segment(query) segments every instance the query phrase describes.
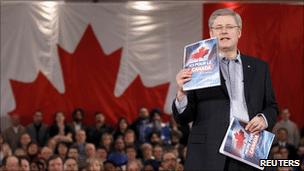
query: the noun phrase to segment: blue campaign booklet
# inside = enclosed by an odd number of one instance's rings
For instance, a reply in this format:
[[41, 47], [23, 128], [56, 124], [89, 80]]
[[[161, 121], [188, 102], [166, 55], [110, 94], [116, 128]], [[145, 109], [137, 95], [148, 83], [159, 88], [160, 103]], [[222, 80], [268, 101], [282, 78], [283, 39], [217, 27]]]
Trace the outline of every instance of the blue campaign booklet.
[[211, 39], [202, 40], [185, 46], [184, 50], [184, 54], [183, 67], [186, 68], [191, 68], [192, 72], [192, 79], [183, 85], [183, 89], [184, 91], [197, 89], [218, 86], [221, 84], [220, 79], [220, 74], [218, 54], [218, 42], [217, 38], [209, 38]]
[[223, 154], [240, 161], [262, 170], [265, 168], [259, 166], [260, 159], [267, 159], [274, 138], [274, 134], [265, 130], [261, 131], [260, 133], [255, 135], [245, 130], [246, 122], [239, 121], [236, 117], [231, 122], [222, 143], [219, 151]]

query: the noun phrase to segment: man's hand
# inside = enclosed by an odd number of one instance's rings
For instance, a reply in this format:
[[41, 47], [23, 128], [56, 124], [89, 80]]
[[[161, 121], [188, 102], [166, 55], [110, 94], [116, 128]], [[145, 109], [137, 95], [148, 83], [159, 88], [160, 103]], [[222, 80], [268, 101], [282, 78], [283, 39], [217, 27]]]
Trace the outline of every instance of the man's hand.
[[176, 76], [176, 81], [178, 85], [177, 100], [180, 101], [181, 99], [185, 94], [185, 93], [182, 88], [184, 83], [191, 80], [192, 74], [192, 73], [191, 69], [187, 68], [189, 69], [182, 69]]
[[254, 134], [256, 134], [265, 129], [266, 129], [267, 125], [266, 127], [266, 122], [263, 117], [264, 116], [258, 115], [256, 116], [250, 121], [248, 123], [245, 128], [245, 130], [249, 131]]

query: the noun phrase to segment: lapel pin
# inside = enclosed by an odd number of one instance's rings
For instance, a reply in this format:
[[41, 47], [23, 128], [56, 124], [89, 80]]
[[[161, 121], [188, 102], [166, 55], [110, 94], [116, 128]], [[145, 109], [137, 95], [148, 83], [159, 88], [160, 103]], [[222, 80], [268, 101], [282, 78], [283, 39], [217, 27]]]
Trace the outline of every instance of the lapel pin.
[[251, 68], [251, 66], [249, 65], [246, 67]]

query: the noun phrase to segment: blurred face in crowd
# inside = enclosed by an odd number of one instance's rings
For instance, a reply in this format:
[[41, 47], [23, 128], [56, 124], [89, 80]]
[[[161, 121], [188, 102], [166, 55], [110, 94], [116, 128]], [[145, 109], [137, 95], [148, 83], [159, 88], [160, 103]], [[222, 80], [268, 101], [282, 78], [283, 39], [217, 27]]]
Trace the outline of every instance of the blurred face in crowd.
[[78, 171], [78, 165], [75, 159], [71, 158], [70, 158], [66, 160], [64, 164], [64, 170], [67, 171]]
[[76, 137], [76, 142], [79, 143], [85, 143], [86, 141], [86, 132], [83, 130], [79, 130], [76, 132], [76, 136], [75, 139]]
[[287, 141], [288, 135], [287, 131], [284, 129], [279, 129], [277, 132], [277, 137], [279, 141], [283, 141], [283, 142]]
[[39, 151], [39, 148], [37, 144], [33, 143], [29, 145], [28, 150], [28, 155], [33, 156], [33, 155], [37, 155]]
[[59, 157], [56, 158], [51, 160], [50, 159], [48, 166], [48, 171], [62, 171], [63, 169], [63, 162], [61, 158]]
[[137, 155], [136, 149], [132, 148], [127, 148], [126, 151], [126, 153], [128, 157], [128, 161], [131, 161], [136, 159], [136, 155]]
[[96, 152], [96, 150], [94, 144], [89, 144], [91, 143], [87, 144], [86, 144], [85, 148], [86, 154], [89, 158], [94, 157]]
[[90, 161], [89, 162], [88, 171], [100, 171], [101, 169], [101, 165], [98, 160], [94, 159]]
[[78, 110], [77, 109], [74, 119], [77, 123], [78, 122], [82, 121], [83, 117], [82, 111]]
[[140, 117], [143, 118], [148, 118], [149, 116], [149, 112], [147, 108], [141, 108], [140, 111]]
[[140, 171], [140, 166], [138, 162], [136, 161], [130, 161], [132, 162], [128, 162], [127, 167], [127, 171]]
[[29, 161], [25, 159], [21, 159], [21, 167], [22, 171], [30, 171], [30, 166]]
[[177, 164], [177, 160], [176, 156], [172, 153], [170, 152], [168, 152], [163, 155], [163, 160], [162, 165], [165, 170], [175, 170]]
[[122, 137], [118, 138], [117, 138], [115, 142], [115, 149], [119, 151], [123, 151], [125, 147], [125, 145]]
[[62, 112], [57, 112], [56, 115], [56, 122], [59, 123], [64, 123], [65, 119], [64, 113]]
[[108, 162], [104, 164], [104, 170], [107, 171], [116, 171], [116, 169], [113, 163]]
[[102, 140], [102, 144], [106, 146], [107, 146], [112, 144], [113, 138], [111, 134], [105, 133], [104, 135], [103, 133]]
[[284, 109], [281, 111], [281, 115], [282, 119], [286, 121], [289, 120], [290, 114], [289, 110], [288, 109]]
[[27, 133], [25, 133], [20, 136], [20, 141], [21, 145], [26, 147], [31, 141], [31, 138], [29, 134]]
[[105, 116], [101, 113], [97, 113], [99, 114], [96, 114], [95, 118], [96, 124], [104, 124], [105, 122]]
[[53, 152], [56, 147], [56, 143], [57, 143], [54, 138], [52, 138], [48, 140], [47, 147], [49, 147]]
[[68, 151], [68, 148], [66, 144], [59, 144], [58, 147], [58, 152], [60, 156], [66, 156]]
[[156, 160], [161, 161], [163, 153], [163, 150], [161, 146], [155, 146], [153, 150], [153, 154]]
[[14, 153], [15, 155], [15, 156], [19, 157], [20, 156], [24, 156], [28, 154], [26, 152], [25, 149], [19, 148], [17, 148]]
[[102, 160], [103, 161], [107, 159], [107, 154], [108, 154], [106, 150], [107, 149], [102, 148], [98, 148], [96, 151], [96, 156], [97, 158]]
[[127, 120], [123, 118], [123, 120], [122, 118], [119, 122], [119, 126], [120, 130], [126, 130], [128, 128], [128, 124]]
[[19, 161], [17, 157], [13, 156], [9, 156], [11, 157], [8, 157], [6, 162], [5, 169], [8, 171], [20, 171]]
[[219, 41], [219, 49], [224, 52], [227, 51], [236, 51], [237, 49], [238, 40], [241, 36], [241, 29], [234, 17], [230, 15], [225, 15], [221, 16], [217, 16], [214, 21], [210, 29], [210, 36], [213, 37], [217, 37]]
[[20, 116], [16, 114], [12, 114], [14, 115], [11, 115], [11, 124], [14, 126], [18, 126], [20, 123]]
[[133, 144], [135, 141], [135, 134], [131, 129], [129, 132], [129, 130], [125, 133], [124, 138], [124, 140], [126, 144]]
[[46, 146], [42, 148], [40, 152], [40, 157], [44, 159], [44, 160], [48, 160], [49, 158], [53, 153], [51, 149], [48, 147]]
[[142, 150], [144, 159], [150, 159], [151, 158], [153, 153], [152, 146], [150, 144], [146, 143], [142, 145]]
[[38, 124], [42, 123], [43, 117], [43, 113], [39, 111], [36, 111], [33, 117], [33, 122], [38, 125]]
[[76, 159], [78, 159], [79, 154], [78, 149], [74, 148], [70, 148], [68, 153], [68, 157]]

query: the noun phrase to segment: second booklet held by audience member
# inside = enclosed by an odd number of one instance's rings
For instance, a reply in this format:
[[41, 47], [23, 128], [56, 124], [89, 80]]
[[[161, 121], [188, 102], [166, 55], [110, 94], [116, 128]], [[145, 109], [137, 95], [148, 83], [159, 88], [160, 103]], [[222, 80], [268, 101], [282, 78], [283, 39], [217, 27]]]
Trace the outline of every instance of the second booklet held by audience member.
[[192, 71], [192, 79], [184, 84], [183, 89], [184, 91], [197, 89], [218, 86], [221, 84], [220, 79], [219, 63], [218, 54], [218, 43], [217, 38], [209, 38], [211, 39], [202, 40], [185, 46], [184, 50], [184, 54], [183, 67], [186, 68], [190, 68]]
[[262, 170], [264, 169], [264, 167], [260, 167], [259, 162], [260, 164], [260, 159], [267, 159], [274, 138], [274, 134], [265, 130], [262, 131], [257, 134], [251, 133], [245, 130], [246, 123], [238, 120], [237, 118], [233, 118], [230, 124], [222, 143], [219, 151], [223, 154], [240, 161]]

